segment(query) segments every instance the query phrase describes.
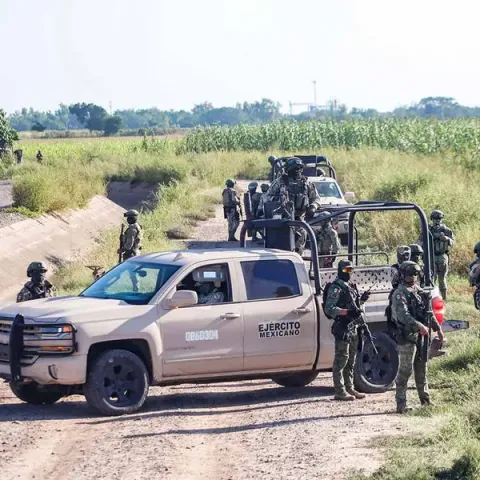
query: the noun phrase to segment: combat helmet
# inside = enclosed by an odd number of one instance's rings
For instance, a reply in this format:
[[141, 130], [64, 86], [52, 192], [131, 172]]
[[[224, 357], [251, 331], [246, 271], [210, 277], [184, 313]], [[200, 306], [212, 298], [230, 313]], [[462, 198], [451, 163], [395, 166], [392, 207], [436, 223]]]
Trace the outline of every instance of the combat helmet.
[[251, 190], [256, 191], [257, 187], [258, 187], [258, 183], [256, 182], [250, 182], [248, 186], [248, 190]]
[[338, 274], [342, 273], [352, 273], [354, 268], [353, 262], [349, 260], [340, 260], [338, 264], [337, 271], [338, 269]]
[[48, 270], [43, 262], [31, 262], [27, 268], [27, 277], [32, 277], [33, 272], [37, 271], [45, 273]]
[[287, 172], [294, 169], [303, 169], [304, 165], [301, 159], [296, 157], [291, 157], [287, 159], [286, 164], [286, 170]]
[[233, 188], [235, 184], [235, 180], [234, 180], [230, 178], [226, 180], [225, 185], [230, 188]]
[[268, 159], [269, 163], [273, 165], [276, 162], [277, 158], [277, 157], [272, 155], [268, 157]]
[[476, 243], [474, 247], [474, 253], [478, 255], [480, 255], [480, 241]]
[[137, 210], [131, 209], [124, 213], [124, 217], [128, 218], [131, 217], [138, 217], [139, 213]]
[[266, 183], [262, 183], [261, 186], [261, 190], [264, 194], [265, 193], [268, 191], [269, 187], [270, 186]]
[[405, 245], [397, 247], [397, 260], [399, 264], [411, 259], [411, 250], [409, 246]]
[[432, 220], [436, 219], [440, 219], [440, 220], [444, 218], [444, 215], [442, 211], [438, 210], [434, 210], [431, 212], [430, 219]]
[[402, 278], [405, 278], [411, 276], [418, 276], [421, 271], [421, 269], [419, 265], [413, 261], [407, 260], [402, 263], [399, 267], [399, 273]]

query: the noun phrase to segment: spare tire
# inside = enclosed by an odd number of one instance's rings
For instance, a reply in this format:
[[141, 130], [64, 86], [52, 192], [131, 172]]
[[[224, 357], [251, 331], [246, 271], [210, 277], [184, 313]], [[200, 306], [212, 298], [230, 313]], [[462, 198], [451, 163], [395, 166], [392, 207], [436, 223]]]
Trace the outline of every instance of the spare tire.
[[317, 377], [319, 373], [318, 371], [309, 371], [305, 372], [301, 372], [285, 376], [277, 377], [271, 379], [279, 385], [286, 387], [302, 387], [306, 386], [314, 381]]
[[375, 346], [379, 354], [376, 355], [369, 340], [365, 340], [362, 352], [358, 352], [354, 369], [354, 384], [356, 389], [361, 392], [370, 393], [381, 393], [386, 391], [391, 387], [395, 380], [399, 366], [399, 361], [397, 348], [396, 344], [389, 335], [383, 332], [377, 332], [373, 334]]

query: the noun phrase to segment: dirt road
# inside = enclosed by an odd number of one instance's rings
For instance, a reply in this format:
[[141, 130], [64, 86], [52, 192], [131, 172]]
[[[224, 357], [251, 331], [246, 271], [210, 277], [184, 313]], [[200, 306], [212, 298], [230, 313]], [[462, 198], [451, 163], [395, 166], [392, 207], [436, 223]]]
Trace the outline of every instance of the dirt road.
[[[370, 446], [375, 438], [403, 433], [406, 428], [412, 429], [410, 420], [392, 414], [394, 403], [392, 391], [353, 402], [341, 403], [332, 401], [331, 375], [325, 372], [310, 386], [302, 389], [283, 388], [267, 380], [200, 386], [192, 385], [151, 388], [149, 399], [139, 414], [116, 418], [106, 418], [94, 415], [81, 396], [70, 397], [52, 406], [38, 407], [23, 404], [15, 398], [6, 384], [0, 384], [0, 476], [1, 480], [22, 479], [50, 480], [87, 479], [177, 479], [181, 480], [312, 479], [342, 479], [350, 469], [355, 468], [370, 472], [379, 467], [383, 452]], [[199, 226], [190, 242], [191, 246], [222, 246], [226, 233], [226, 223], [219, 207], [216, 218]]]

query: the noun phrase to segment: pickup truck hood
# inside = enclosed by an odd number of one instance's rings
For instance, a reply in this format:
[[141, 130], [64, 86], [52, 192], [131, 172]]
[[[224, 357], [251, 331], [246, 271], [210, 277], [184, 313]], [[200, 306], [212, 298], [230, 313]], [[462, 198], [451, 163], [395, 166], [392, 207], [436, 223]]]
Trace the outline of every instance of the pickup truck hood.
[[346, 205], [349, 203], [344, 200], [336, 197], [323, 197], [322, 195], [321, 200], [321, 202], [320, 202], [322, 206], [327, 205]]
[[17, 314], [21, 314], [28, 320], [32, 320], [42, 322], [56, 322], [61, 319], [74, 322], [75, 324], [101, 320], [111, 320], [128, 318], [139, 315], [152, 308], [151, 305], [130, 305], [123, 301], [110, 299], [101, 299], [73, 296], [60, 297], [40, 299], [31, 301], [7, 305], [0, 309], [0, 317], [13, 317]]

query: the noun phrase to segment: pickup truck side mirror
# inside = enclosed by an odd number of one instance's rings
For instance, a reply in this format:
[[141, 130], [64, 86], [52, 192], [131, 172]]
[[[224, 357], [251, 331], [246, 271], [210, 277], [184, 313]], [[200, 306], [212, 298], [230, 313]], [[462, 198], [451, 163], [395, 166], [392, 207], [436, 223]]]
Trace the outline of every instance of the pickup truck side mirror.
[[354, 199], [355, 197], [355, 193], [353, 192], [345, 192], [344, 197], [347, 200]]
[[192, 290], [179, 290], [181, 291], [176, 291], [173, 295], [169, 300], [168, 304], [171, 309], [186, 307], [191, 306], [198, 304], [198, 296], [196, 292]]

